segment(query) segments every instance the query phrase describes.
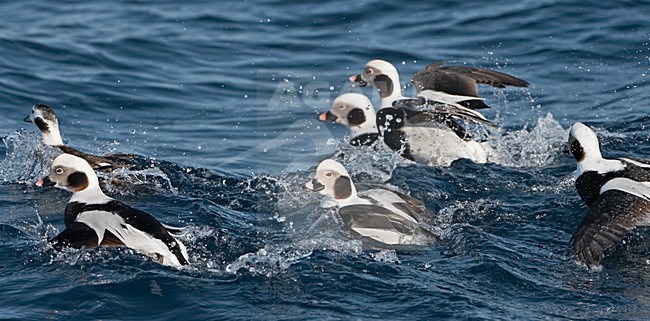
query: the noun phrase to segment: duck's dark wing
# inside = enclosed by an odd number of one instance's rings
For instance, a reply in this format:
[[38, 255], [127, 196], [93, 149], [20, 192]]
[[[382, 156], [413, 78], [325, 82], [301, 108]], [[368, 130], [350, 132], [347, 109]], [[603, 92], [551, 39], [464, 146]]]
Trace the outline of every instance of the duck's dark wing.
[[339, 214], [347, 228], [359, 235], [366, 237], [385, 244], [400, 244], [400, 240], [421, 235], [427, 235], [427, 233], [414, 222], [394, 213], [387, 209], [373, 205], [351, 205], [339, 208]]
[[408, 195], [390, 188], [388, 188], [382, 184], [378, 183], [355, 183], [355, 186], [358, 192], [365, 192], [374, 189], [381, 189], [389, 191], [402, 198], [405, 202], [417, 207], [424, 207], [424, 203], [421, 201]]
[[[420, 221], [422, 216], [425, 212], [425, 206], [423, 202], [418, 199], [392, 189], [389, 189], [380, 184], [364, 184], [355, 184], [360, 196], [370, 200], [372, 202], [377, 201], [380, 206], [381, 201], [385, 201], [389, 198], [391, 199], [390, 204], [391, 204], [415, 219], [416, 221]], [[382, 199], [381, 195], [378, 197], [372, 197], [372, 194], [378, 190], [381, 192], [386, 192], [391, 193], [399, 199], [399, 201], [395, 201], [395, 197], [385, 197]]]
[[604, 192], [591, 207], [588, 213], [572, 236], [572, 245], [575, 259], [591, 267], [599, 265], [607, 251], [613, 249], [629, 231], [650, 217], [650, 200], [645, 198], [616, 189], [611, 189]]
[[[443, 66], [445, 62], [438, 62], [429, 65], [417, 73], [412, 80], [417, 92], [428, 89], [455, 95], [478, 97], [477, 84], [485, 84], [500, 88], [507, 86], [514, 86], [525, 87], [529, 85], [528, 82], [507, 74], [495, 71], [465, 66]], [[472, 109], [489, 108], [486, 104], [479, 100], [470, 100], [465, 106]]]
[[[131, 207], [123, 203], [116, 200], [112, 200], [107, 203], [99, 204], [87, 204], [75, 202], [68, 203], [66, 210], [66, 230], [78, 224], [86, 225], [83, 221], [79, 222], [79, 218], [87, 212], [100, 212], [101, 217], [109, 217], [112, 215], [118, 215], [127, 224], [151, 237], [161, 241], [178, 260], [180, 264], [184, 265], [188, 264], [187, 260], [179, 243], [173, 236], [177, 231], [170, 227], [165, 226], [148, 213]], [[129, 244], [128, 240], [122, 241], [116, 236], [111, 237], [110, 231], [106, 230], [104, 237], [109, 237], [106, 241], [102, 240], [102, 245], [115, 245], [116, 242]], [[120, 230], [128, 228], [125, 226], [114, 226], [116, 233], [120, 234]], [[97, 235], [93, 232], [95, 245], [97, 245]], [[128, 238], [128, 236], [122, 235], [121, 237]]]
[[125, 204], [115, 200], [108, 203], [111, 207], [111, 211], [121, 216], [125, 222], [139, 230], [144, 232], [160, 240], [169, 248], [170, 252], [176, 256], [181, 265], [185, 265], [189, 264], [184, 255], [177, 241], [172, 235], [175, 231], [170, 227], [166, 227], [151, 215], [143, 211], [131, 207]]
[[409, 124], [421, 124], [429, 122], [439, 122], [443, 123], [449, 120], [458, 119], [462, 119], [490, 126], [496, 128], [497, 126], [480, 113], [472, 109], [460, 106], [455, 106], [426, 99], [422, 97], [395, 100], [392, 107], [402, 109]]
[[397, 195], [405, 202], [403, 203], [393, 203], [393, 205], [404, 212], [408, 214], [412, 217], [419, 221], [421, 220], [422, 216], [425, 212], [425, 206], [423, 202], [418, 199], [412, 197], [408, 195], [398, 192], [392, 191]]
[[79, 151], [73, 148], [66, 146], [59, 146], [60, 150], [65, 153], [73, 155], [81, 158], [87, 161], [91, 166], [94, 170], [107, 171], [111, 171], [120, 168], [128, 168], [132, 166], [125, 162], [133, 157], [133, 155], [125, 154], [120, 154], [104, 156], [97, 156]]
[[75, 222], [66, 227], [66, 229], [56, 236], [48, 241], [55, 249], [59, 250], [65, 247], [81, 248], [82, 247], [94, 247], [98, 245], [98, 236], [94, 230], [83, 223]]

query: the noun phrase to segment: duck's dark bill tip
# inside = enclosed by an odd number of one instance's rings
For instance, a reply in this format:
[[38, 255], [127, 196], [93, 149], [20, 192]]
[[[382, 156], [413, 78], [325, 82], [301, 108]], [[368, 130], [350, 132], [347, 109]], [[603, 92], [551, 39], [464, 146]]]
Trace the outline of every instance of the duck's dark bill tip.
[[26, 116], [23, 120], [23, 121], [28, 123], [32, 123], [30, 116]]
[[319, 121], [323, 122], [328, 120], [335, 121], [339, 118], [333, 114], [329, 111], [328, 111], [319, 115]]
[[365, 87], [368, 83], [362, 79], [360, 74], [358, 74], [349, 77], [349, 81], [361, 87]]
[[312, 179], [312, 180], [307, 182], [303, 187], [304, 190], [315, 192], [318, 192], [324, 189], [326, 187], [325, 186], [319, 183], [316, 179]]

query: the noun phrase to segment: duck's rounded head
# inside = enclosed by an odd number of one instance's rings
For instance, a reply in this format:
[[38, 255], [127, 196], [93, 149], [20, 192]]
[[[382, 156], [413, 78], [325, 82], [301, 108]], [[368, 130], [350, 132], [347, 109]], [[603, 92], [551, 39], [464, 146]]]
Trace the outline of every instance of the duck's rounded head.
[[31, 114], [23, 119], [24, 121], [33, 123], [38, 127], [42, 134], [44, 143], [50, 146], [61, 146], [63, 143], [60, 134], [58, 120], [54, 111], [50, 106], [42, 104], [37, 104], [32, 107]]
[[592, 129], [580, 122], [576, 122], [570, 127], [569, 136], [567, 144], [567, 148], [570, 154], [575, 158], [577, 162], [581, 162], [586, 159], [598, 159], [602, 158], [600, 150], [599, 141]]
[[362, 73], [360, 74], [349, 77], [350, 81], [362, 87], [369, 85], [375, 86], [379, 91], [381, 98], [383, 98], [396, 95], [396, 91], [399, 90], [400, 82], [398, 72], [394, 65], [389, 62], [382, 60], [371, 60], [366, 64]]
[[75, 193], [94, 188], [99, 188], [98, 178], [92, 168], [86, 160], [69, 154], [61, 154], [54, 159], [51, 165], [51, 171], [49, 175], [36, 184], [40, 186], [53, 186], [68, 190]]
[[342, 164], [328, 158], [320, 163], [316, 170], [316, 176], [304, 185], [305, 189], [316, 192], [319, 192], [320, 194], [332, 197], [336, 200], [346, 199], [357, 194], [354, 186], [347, 171]]
[[369, 98], [363, 94], [355, 93], [347, 93], [341, 95], [335, 99], [331, 106], [330, 110], [320, 115], [319, 120], [324, 121], [331, 120], [351, 128], [361, 126], [367, 123], [376, 123], [376, 116], [375, 111]]

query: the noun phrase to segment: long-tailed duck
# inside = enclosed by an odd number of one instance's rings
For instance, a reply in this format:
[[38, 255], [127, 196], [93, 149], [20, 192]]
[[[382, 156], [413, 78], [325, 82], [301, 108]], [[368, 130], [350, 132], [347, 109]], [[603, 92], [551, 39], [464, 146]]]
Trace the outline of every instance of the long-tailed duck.
[[487, 145], [471, 140], [463, 127], [457, 123], [458, 118], [484, 124], [492, 124], [477, 112], [459, 105], [438, 103], [432, 101], [425, 106], [404, 104], [399, 107], [383, 108], [376, 114], [368, 97], [357, 93], [346, 93], [335, 99], [330, 110], [320, 115], [320, 121], [331, 120], [349, 127], [351, 135], [350, 144], [355, 145], [372, 145], [379, 138], [390, 148], [406, 158], [420, 163], [447, 166], [456, 159], [466, 158], [479, 163], [487, 162]]
[[54, 186], [71, 191], [73, 194], [66, 208], [64, 217], [66, 229], [49, 241], [56, 250], [67, 246], [75, 248], [103, 246], [124, 246], [135, 250], [153, 258], [164, 265], [179, 266], [189, 264], [188, 256], [185, 245], [173, 234], [179, 233], [179, 229], [165, 226], [149, 214], [106, 196], [100, 188], [97, 176], [87, 161], [74, 155], [66, 154], [61, 154], [52, 161], [50, 175], [39, 181], [37, 186]]
[[305, 183], [305, 189], [325, 195], [331, 198], [339, 209], [339, 214], [347, 228], [367, 241], [390, 245], [407, 244], [423, 244], [432, 241], [433, 235], [419, 225], [425, 210], [424, 205], [421, 201], [401, 193], [377, 187], [373, 187], [358, 193], [346, 169], [339, 162], [329, 159], [321, 162], [317, 168], [315, 178]]
[[576, 180], [575, 184], [579, 195], [588, 207], [589, 211], [572, 236], [572, 245], [575, 259], [579, 262], [591, 267], [599, 266], [605, 254], [616, 246], [629, 231], [640, 225], [650, 225], [650, 160], [625, 158], [611, 159], [602, 158], [598, 139], [594, 132], [588, 127], [581, 123], [575, 123], [570, 130], [567, 149], [577, 161]]
[[[485, 84], [500, 88], [507, 86], [527, 87], [529, 83], [513, 76], [496, 71], [464, 66], [443, 66], [445, 62], [438, 62], [429, 65], [417, 73], [412, 79], [417, 93], [427, 90], [459, 96], [467, 96], [466, 100], [459, 102], [463, 106], [473, 109], [489, 108], [478, 95], [477, 84]], [[366, 65], [362, 73], [348, 78], [353, 82], [361, 86], [372, 85], [376, 87], [382, 99], [382, 107], [392, 106], [394, 101], [403, 99], [399, 75], [393, 64], [383, 60], [371, 60]]]
[[57, 116], [52, 108], [43, 104], [37, 104], [32, 107], [31, 114], [23, 119], [26, 122], [33, 123], [38, 127], [42, 134], [43, 142], [49, 146], [59, 148], [62, 152], [80, 157], [86, 160], [95, 170], [110, 171], [119, 168], [128, 167], [132, 166], [127, 162], [134, 156], [127, 154], [115, 154], [111, 155], [97, 156], [85, 153], [65, 145], [61, 137]]

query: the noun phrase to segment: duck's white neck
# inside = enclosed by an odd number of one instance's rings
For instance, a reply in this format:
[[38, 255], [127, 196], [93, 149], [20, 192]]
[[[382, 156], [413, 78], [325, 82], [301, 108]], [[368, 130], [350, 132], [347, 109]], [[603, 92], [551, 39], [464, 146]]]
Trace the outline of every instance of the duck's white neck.
[[338, 207], [342, 207], [350, 205], [369, 205], [373, 204], [369, 201], [365, 199], [359, 197], [356, 193], [356, 191], [353, 191], [353, 194], [349, 197], [345, 199], [338, 199], [336, 200]]
[[48, 132], [42, 132], [42, 135], [43, 141], [46, 145], [54, 147], [62, 146], [64, 145], [61, 136], [58, 126], [50, 126]]
[[113, 199], [104, 194], [96, 181], [94, 186], [92, 181], [88, 188], [81, 191], [74, 192], [69, 202], [78, 202], [88, 204], [103, 204], [108, 202]]
[[598, 155], [592, 155], [589, 157], [585, 156], [585, 157], [582, 161], [577, 163], [576, 177], [579, 177], [582, 173], [590, 171], [594, 171], [600, 174], [611, 172], [624, 170], [626, 166], [624, 162], [617, 160], [605, 159], [601, 157], [599, 152]]

